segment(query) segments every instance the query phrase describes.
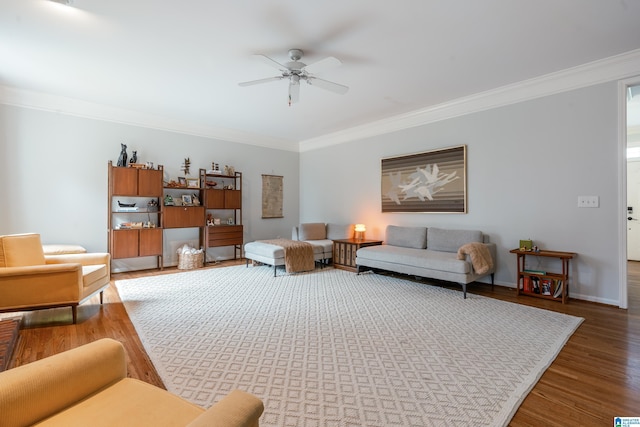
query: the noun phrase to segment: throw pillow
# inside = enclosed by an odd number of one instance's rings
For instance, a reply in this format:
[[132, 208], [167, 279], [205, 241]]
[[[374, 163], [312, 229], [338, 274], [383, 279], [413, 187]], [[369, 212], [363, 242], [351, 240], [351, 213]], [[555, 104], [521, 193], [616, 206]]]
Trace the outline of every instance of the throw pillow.
[[427, 238], [427, 227], [411, 227], [388, 225], [386, 231], [386, 244], [388, 245], [411, 248], [422, 249], [426, 248]]
[[348, 239], [352, 239], [354, 236], [354, 225], [352, 224], [345, 225], [333, 224], [327, 224], [327, 239], [331, 240]]
[[299, 225], [299, 241], [314, 240], [322, 240], [326, 239], [326, 227], [324, 223], [305, 223]]
[[482, 243], [483, 239], [482, 232], [477, 230], [461, 230], [433, 228], [429, 228], [427, 239], [427, 248], [431, 250], [447, 252], [458, 252], [459, 247], [467, 243], [476, 242]]

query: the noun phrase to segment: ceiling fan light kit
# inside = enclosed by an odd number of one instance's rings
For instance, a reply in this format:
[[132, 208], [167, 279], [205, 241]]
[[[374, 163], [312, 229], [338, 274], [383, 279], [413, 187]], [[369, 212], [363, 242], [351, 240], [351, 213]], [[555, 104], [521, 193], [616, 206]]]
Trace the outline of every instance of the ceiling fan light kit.
[[262, 79], [239, 83], [240, 86], [247, 86], [285, 79], [289, 80], [288, 104], [290, 105], [299, 101], [300, 81], [302, 80], [313, 86], [339, 94], [344, 94], [350, 89], [346, 86], [316, 77], [315, 73], [342, 65], [341, 61], [334, 57], [328, 57], [314, 63], [308, 65], [300, 61], [305, 53], [300, 49], [290, 49], [289, 54], [290, 62], [282, 64], [265, 55], [258, 54], [254, 56], [261, 60], [266, 64], [279, 70], [281, 75]]

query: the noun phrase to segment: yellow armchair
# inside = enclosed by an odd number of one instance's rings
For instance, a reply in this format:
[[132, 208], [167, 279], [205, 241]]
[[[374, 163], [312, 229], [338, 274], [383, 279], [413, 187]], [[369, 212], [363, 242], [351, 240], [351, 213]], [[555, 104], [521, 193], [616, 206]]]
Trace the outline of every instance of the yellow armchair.
[[39, 234], [17, 234], [13, 235], [0, 236], [0, 312], [24, 311], [67, 306], [72, 308], [73, 323], [77, 323], [77, 306], [99, 292], [101, 305], [103, 301], [103, 291], [110, 283], [110, 255], [106, 253], [88, 253], [57, 255], [44, 255]]
[[127, 377], [127, 362], [124, 348], [120, 342], [106, 338], [0, 373], [0, 424], [4, 427], [38, 426], [59, 427], [82, 426], [103, 427], [159, 427], [163, 426], [212, 427], [257, 427], [265, 406], [258, 397], [240, 390], [234, 390], [207, 410], [191, 403], [172, 393], [136, 379]]

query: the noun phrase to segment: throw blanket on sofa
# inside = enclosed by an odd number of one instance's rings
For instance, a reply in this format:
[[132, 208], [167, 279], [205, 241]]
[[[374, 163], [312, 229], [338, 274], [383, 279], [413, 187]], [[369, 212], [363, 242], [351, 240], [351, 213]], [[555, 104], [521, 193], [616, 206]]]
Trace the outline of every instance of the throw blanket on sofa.
[[493, 269], [493, 261], [489, 249], [484, 244], [475, 242], [465, 244], [458, 249], [457, 256], [458, 260], [464, 260], [469, 254], [474, 271], [478, 274], [484, 274]]
[[285, 239], [273, 239], [269, 240], [264, 240], [261, 242], [282, 247], [284, 250], [285, 266], [287, 274], [288, 273], [307, 271], [313, 270], [315, 267], [313, 248], [310, 243]]

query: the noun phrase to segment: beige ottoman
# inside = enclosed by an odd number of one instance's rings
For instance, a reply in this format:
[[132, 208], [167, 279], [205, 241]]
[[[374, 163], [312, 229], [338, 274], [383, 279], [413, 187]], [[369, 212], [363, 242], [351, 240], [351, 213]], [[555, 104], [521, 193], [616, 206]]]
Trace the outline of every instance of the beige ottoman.
[[[285, 266], [284, 252], [284, 248], [277, 245], [260, 241], [255, 241], [244, 244], [244, 254], [247, 268], [250, 260], [269, 265], [274, 267], [274, 278], [277, 274], [277, 266]], [[324, 264], [324, 253], [322, 245], [312, 245], [314, 256], [314, 260], [321, 263], [321, 268]]]

